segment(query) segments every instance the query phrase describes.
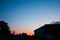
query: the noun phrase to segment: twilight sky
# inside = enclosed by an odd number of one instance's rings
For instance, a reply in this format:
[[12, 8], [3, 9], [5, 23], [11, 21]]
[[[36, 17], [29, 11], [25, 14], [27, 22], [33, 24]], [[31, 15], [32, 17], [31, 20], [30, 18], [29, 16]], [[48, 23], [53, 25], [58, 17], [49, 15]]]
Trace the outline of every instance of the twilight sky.
[[51, 21], [56, 21], [60, 20], [60, 0], [0, 0], [0, 4], [1, 2], [0, 7], [0, 20], [6, 21], [10, 27], [12, 29], [10, 30], [15, 30], [16, 33], [20, 33], [24, 32], [28, 34], [33, 34], [33, 30], [37, 29], [38, 28], [42, 25], [49, 23], [53, 22]]

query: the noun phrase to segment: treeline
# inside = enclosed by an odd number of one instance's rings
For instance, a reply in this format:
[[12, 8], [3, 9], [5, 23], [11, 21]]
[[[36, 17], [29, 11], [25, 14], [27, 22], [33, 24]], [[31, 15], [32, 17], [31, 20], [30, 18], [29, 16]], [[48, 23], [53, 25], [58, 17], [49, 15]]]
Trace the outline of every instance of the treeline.
[[4, 21], [0, 21], [0, 40], [35, 40], [34, 37], [34, 35], [32, 36], [27, 35], [26, 33], [18, 34], [17, 35], [11, 34], [10, 27], [7, 25], [9, 24]]
[[0, 21], [0, 40], [60, 40], [60, 22], [54, 22], [50, 24], [43, 25], [43, 26], [35, 30], [34, 31], [34, 35], [30, 36], [25, 33], [15, 35], [13, 34], [15, 33], [11, 34], [10, 27], [7, 25], [9, 24], [4, 21]]

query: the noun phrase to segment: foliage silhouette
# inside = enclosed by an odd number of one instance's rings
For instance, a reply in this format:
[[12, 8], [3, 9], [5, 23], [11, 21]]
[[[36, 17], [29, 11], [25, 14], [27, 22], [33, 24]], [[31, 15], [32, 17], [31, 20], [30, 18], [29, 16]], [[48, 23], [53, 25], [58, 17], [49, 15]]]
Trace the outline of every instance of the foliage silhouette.
[[10, 29], [7, 23], [3, 21], [0, 21], [0, 39], [3, 40], [5, 39], [8, 40], [10, 35]]
[[39, 28], [35, 30], [34, 31], [34, 35], [30, 36], [25, 33], [15, 35], [13, 34], [15, 33], [11, 34], [10, 28], [6, 22], [4, 21], [0, 21], [0, 40], [60, 40], [60, 23], [58, 22], [59, 23], [54, 22], [53, 24], [46, 24]]
[[50, 24], [60, 24], [60, 21], [55, 21]]

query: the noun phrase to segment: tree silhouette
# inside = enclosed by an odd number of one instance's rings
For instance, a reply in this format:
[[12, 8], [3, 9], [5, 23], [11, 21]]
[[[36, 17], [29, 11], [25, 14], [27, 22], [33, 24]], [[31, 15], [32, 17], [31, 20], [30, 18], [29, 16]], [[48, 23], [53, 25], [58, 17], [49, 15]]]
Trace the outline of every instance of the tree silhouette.
[[50, 23], [52, 24], [60, 24], [60, 21], [54, 21], [52, 22]]
[[14, 35], [14, 30], [12, 35], [11, 33], [10, 30], [10, 28], [6, 22], [4, 21], [0, 21], [0, 40], [60, 40], [60, 22], [59, 21], [55, 22], [53, 22], [50, 24], [46, 24], [39, 28], [35, 30], [34, 31], [34, 35], [33, 36], [29, 36], [25, 33]]
[[7, 23], [3, 21], [0, 21], [0, 33], [5, 34], [9, 34], [10, 33], [10, 29]]
[[6, 39], [4, 40], [8, 40], [10, 36], [11, 32], [10, 34], [10, 29], [7, 23], [3, 21], [0, 21], [0, 39], [2, 40]]

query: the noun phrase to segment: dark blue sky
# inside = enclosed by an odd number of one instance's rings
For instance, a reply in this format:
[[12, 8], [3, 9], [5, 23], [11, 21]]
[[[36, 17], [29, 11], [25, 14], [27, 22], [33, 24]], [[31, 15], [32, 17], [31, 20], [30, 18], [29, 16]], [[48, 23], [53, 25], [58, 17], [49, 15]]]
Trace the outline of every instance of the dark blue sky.
[[7, 22], [7, 24], [8, 22], [11, 29], [11, 30], [15, 30], [14, 29], [18, 32], [22, 32], [20, 33], [25, 32], [29, 34], [30, 31], [30, 34], [34, 32], [32, 31], [35, 30], [35, 29], [40, 27], [41, 25], [52, 22], [52, 21], [56, 21], [60, 20], [60, 0], [0, 0], [1, 5], [0, 6], [1, 11], [0, 12], [1, 12], [0, 15], [0, 20], [3, 20]]

